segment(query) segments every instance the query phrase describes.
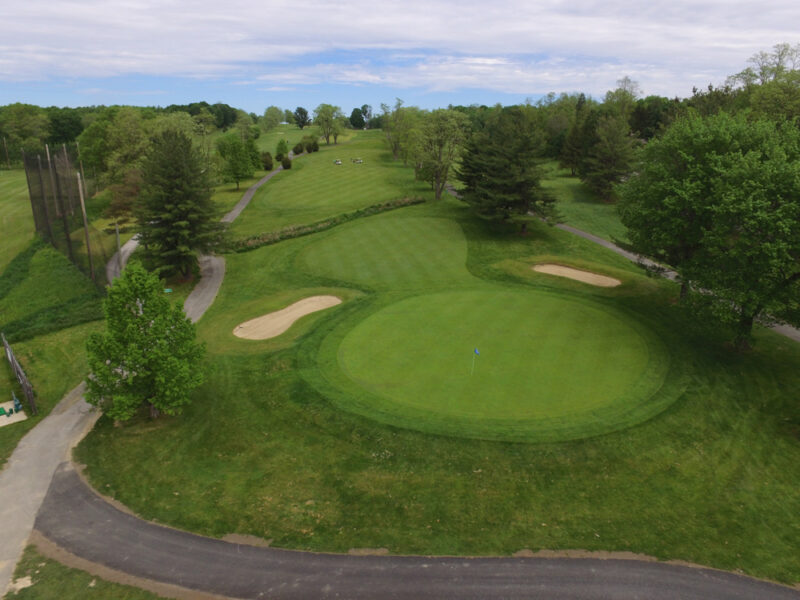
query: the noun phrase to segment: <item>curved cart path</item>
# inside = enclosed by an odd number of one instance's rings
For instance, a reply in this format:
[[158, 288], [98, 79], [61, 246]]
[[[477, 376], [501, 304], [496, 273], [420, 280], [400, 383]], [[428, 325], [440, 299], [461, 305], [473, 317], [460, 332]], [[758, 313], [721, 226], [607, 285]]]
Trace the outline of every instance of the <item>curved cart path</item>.
[[[629, 599], [751, 599], [799, 600], [800, 591], [726, 572], [647, 561], [609, 559], [541, 558], [487, 558], [360, 556], [309, 553], [247, 546], [195, 535], [147, 522], [113, 507], [84, 483], [67, 460], [69, 449], [83, 437], [98, 416], [83, 399], [80, 385], [22, 440], [0, 476], [0, 521], [5, 525], [0, 540], [0, 592], [4, 591], [30, 532], [33, 515], [37, 532], [73, 556], [129, 575], [189, 590], [187, 598], [201, 591], [237, 598], [454, 598], [465, 599], [538, 597], [558, 600]], [[196, 321], [213, 301], [224, 274], [224, 264], [210, 258], [202, 263], [213, 280], [205, 290], [198, 285], [186, 301]]]
[[329, 598], [366, 599], [514, 599], [545, 598], [549, 600], [642, 599], [725, 600], [799, 600], [800, 591], [722, 571], [638, 560], [553, 558], [470, 558], [406, 556], [357, 556], [291, 551], [234, 544], [156, 525], [119, 511], [89, 488], [67, 462], [58, 469], [36, 521], [36, 530], [59, 546], [87, 560], [142, 578], [233, 598], [310, 599]]
[[[14, 569], [33, 529], [34, 519], [58, 465], [69, 458], [69, 451], [91, 428], [99, 415], [83, 398], [84, 384], [80, 384], [62, 399], [49, 415], [23, 437], [0, 473], [0, 598], [4, 595], [12, 578]], [[218, 256], [200, 256], [201, 280], [184, 302], [184, 310], [192, 322], [198, 321], [215, 299], [225, 274], [225, 260]], [[110, 283], [117, 277], [138, 245], [138, 240], [134, 237], [123, 245], [120, 252], [113, 255], [106, 267], [107, 278]], [[280, 166], [248, 189], [243, 198], [230, 213], [223, 217], [223, 221], [230, 222], [238, 216], [250, 201], [258, 188], [280, 171]]]

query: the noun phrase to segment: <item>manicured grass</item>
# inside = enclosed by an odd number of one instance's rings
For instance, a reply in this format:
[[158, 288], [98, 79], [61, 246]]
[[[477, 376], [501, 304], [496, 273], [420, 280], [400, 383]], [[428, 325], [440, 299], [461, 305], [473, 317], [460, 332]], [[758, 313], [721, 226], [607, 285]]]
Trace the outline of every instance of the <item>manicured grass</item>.
[[[330, 551], [383, 546], [396, 553], [483, 555], [507, 555], [523, 548], [623, 550], [690, 561], [789, 582], [800, 582], [800, 497], [795, 493], [800, 476], [800, 413], [794, 392], [800, 385], [800, 346], [762, 330], [755, 351], [742, 356], [690, 328], [673, 302], [677, 291], [672, 283], [648, 278], [623, 259], [572, 235], [537, 223], [527, 236], [472, 218], [457, 200], [415, 206], [350, 223], [329, 231], [226, 257], [228, 274], [215, 303], [198, 325], [199, 336], [208, 346], [207, 378], [183, 416], [150, 422], [143, 417], [120, 428], [104, 418], [76, 451], [76, 459], [88, 464], [90, 481], [146, 518], [214, 536], [237, 532], [272, 539], [275, 546]], [[589, 315], [587, 328], [607, 333], [616, 320], [648, 341], [656, 338], [670, 362], [667, 380], [677, 385], [677, 399], [657, 415], [633, 427], [577, 441], [554, 443], [509, 443], [431, 434], [389, 425], [341, 408], [340, 367], [354, 368], [366, 379], [370, 370], [355, 363], [391, 350], [394, 343], [422, 352], [423, 339], [452, 319], [441, 298], [433, 302], [441, 317], [416, 325], [414, 320], [432, 292], [461, 295], [476, 304], [471, 292], [493, 295], [521, 304], [511, 312], [525, 313], [525, 302], [561, 298]], [[234, 325], [316, 293], [335, 293], [345, 300], [340, 306], [307, 316], [277, 339], [254, 342], [233, 337]], [[556, 261], [612, 275], [624, 281], [620, 288], [602, 289], [533, 272], [530, 265], [541, 260]], [[509, 362], [564, 365], [567, 377], [580, 378], [579, 366], [596, 370], [586, 349], [554, 357], [534, 341]], [[606, 338], [584, 340], [553, 315], [551, 329], [601, 351], [612, 346]], [[502, 328], [502, 310], [486, 311], [481, 320], [458, 307], [463, 321]], [[370, 339], [370, 330], [383, 330], [396, 316], [406, 337], [382, 341]], [[642, 357], [620, 355], [618, 367], [636, 372]], [[421, 254], [440, 271], [439, 281], [419, 264]], [[491, 358], [499, 342], [490, 340], [479, 358]], [[464, 339], [468, 361], [475, 342]], [[509, 319], [507, 335], [520, 335]]]
[[586, 300], [567, 300], [562, 295], [488, 288], [476, 290], [419, 295], [393, 304], [367, 317], [346, 334], [338, 346], [338, 364], [329, 379], [333, 381], [341, 370], [344, 394], [337, 396], [339, 406], [387, 423], [428, 432], [486, 439], [532, 441], [575, 439], [624, 428], [661, 412], [683, 390], [677, 389], [656, 395], [662, 387], [671, 361], [656, 338], [640, 333], [627, 316]]
[[8, 263], [34, 239], [34, 229], [32, 211], [29, 200], [27, 183], [24, 170], [0, 170], [0, 274], [4, 270]]
[[[295, 159], [291, 171], [280, 173], [270, 183], [259, 190], [248, 207], [231, 227], [232, 235], [240, 238], [277, 230], [287, 226], [309, 224], [332, 216], [403, 197], [428, 195], [430, 187], [414, 180], [413, 172], [392, 161], [384, 146], [382, 132], [378, 131], [356, 132], [351, 141], [328, 146], [323, 143], [320, 151]], [[353, 164], [350, 158], [362, 158], [363, 164]], [[333, 163], [337, 158], [343, 162], [340, 166]]]
[[21, 580], [26, 577], [30, 577], [31, 585], [14, 593], [10, 592], [3, 597], [7, 600], [51, 600], [57, 598], [61, 600], [84, 600], [94, 598], [108, 600], [152, 600], [162, 597], [134, 587], [109, 582], [78, 569], [68, 567], [41, 555], [32, 546], [28, 546], [16, 568], [13, 580]]
[[545, 176], [541, 184], [557, 198], [557, 211], [561, 217], [559, 220], [575, 227], [611, 241], [627, 242], [627, 233], [618, 216], [616, 204], [604, 202], [596, 197], [580, 180], [577, 176], [571, 176], [568, 169], [560, 169], [556, 163], [548, 163], [544, 164]]

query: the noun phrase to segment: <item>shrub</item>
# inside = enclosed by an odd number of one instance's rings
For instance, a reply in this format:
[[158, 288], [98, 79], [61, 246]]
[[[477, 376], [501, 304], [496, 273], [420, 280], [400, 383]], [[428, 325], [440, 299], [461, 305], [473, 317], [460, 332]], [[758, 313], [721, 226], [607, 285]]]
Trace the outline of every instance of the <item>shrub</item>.
[[294, 146], [292, 152], [293, 150], [294, 155], [297, 156], [303, 153], [305, 149], [304, 144], [301, 142]]
[[263, 166], [263, 170], [270, 171], [274, 168], [273, 158], [270, 152], [263, 152], [261, 155], [261, 161]]
[[315, 138], [312, 142], [312, 151], [315, 152], [319, 151], [320, 147], [318, 142]]
[[277, 152], [274, 158], [276, 162], [282, 162], [285, 157], [285, 155], [284, 154], [279, 152], [278, 154]]
[[292, 163], [291, 159], [287, 156], [285, 156], [281, 161], [282, 167], [286, 170], [291, 169], [292, 165]]

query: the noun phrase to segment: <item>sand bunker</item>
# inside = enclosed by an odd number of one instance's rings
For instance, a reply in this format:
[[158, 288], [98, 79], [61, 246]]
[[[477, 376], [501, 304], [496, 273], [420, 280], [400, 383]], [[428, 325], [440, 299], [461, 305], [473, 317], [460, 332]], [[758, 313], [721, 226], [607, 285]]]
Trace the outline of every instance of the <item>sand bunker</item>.
[[276, 337], [290, 328], [293, 323], [305, 315], [337, 305], [343, 302], [337, 296], [315, 296], [303, 299], [285, 308], [242, 323], [234, 329], [233, 334], [241, 338], [255, 340], [262, 340]]
[[621, 284], [620, 280], [613, 278], [556, 264], [541, 264], [531, 267], [534, 271], [557, 276], [564, 277], [583, 282], [592, 285], [602, 287], [615, 287]]

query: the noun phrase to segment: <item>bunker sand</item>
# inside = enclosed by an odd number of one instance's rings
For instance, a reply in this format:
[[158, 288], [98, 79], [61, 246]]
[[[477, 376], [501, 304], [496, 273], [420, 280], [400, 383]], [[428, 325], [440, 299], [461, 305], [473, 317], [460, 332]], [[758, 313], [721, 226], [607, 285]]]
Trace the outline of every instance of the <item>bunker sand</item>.
[[309, 297], [296, 302], [285, 308], [239, 324], [233, 331], [234, 335], [243, 339], [262, 340], [277, 337], [289, 329], [294, 322], [306, 315], [340, 304], [342, 300], [335, 296], [325, 295]]
[[621, 284], [620, 280], [590, 272], [576, 269], [556, 264], [540, 264], [532, 266], [532, 269], [537, 272], [568, 278], [592, 285], [602, 287], [615, 287]]

